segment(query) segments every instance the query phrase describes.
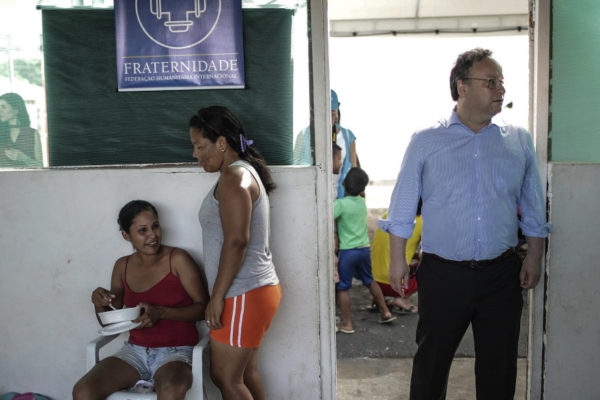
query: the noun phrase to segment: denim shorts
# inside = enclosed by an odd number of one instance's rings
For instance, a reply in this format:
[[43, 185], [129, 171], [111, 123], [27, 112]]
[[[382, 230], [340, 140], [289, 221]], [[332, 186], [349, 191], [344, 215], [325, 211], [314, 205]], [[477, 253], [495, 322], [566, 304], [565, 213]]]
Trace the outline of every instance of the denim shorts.
[[141, 380], [151, 381], [155, 372], [162, 366], [170, 362], [184, 362], [191, 366], [192, 360], [193, 346], [162, 347], [154, 348], [150, 348], [134, 345], [126, 341], [121, 349], [112, 356], [122, 360], [135, 368], [139, 372]]
[[339, 281], [336, 285], [336, 290], [349, 290], [352, 286], [352, 280], [355, 272], [357, 271], [364, 286], [368, 286], [373, 280], [371, 261], [371, 250], [369, 246], [365, 246], [357, 248], [340, 250], [338, 256], [338, 269]]

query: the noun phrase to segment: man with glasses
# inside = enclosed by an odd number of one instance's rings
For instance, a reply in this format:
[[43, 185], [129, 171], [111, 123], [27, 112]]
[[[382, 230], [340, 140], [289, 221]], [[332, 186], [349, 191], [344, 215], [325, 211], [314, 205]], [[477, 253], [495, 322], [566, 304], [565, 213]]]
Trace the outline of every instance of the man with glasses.
[[[419, 309], [417, 336], [418, 349], [414, 357], [411, 384], [411, 399], [445, 399], [449, 371], [456, 350], [470, 324], [473, 331], [476, 357], [475, 366], [477, 399], [513, 399], [515, 389], [520, 322], [523, 303], [522, 289], [534, 288], [540, 278], [543, 244], [549, 230], [545, 218], [545, 204], [532, 139], [525, 129], [493, 122], [492, 118], [501, 111], [505, 92], [501, 67], [488, 50], [477, 48], [459, 55], [450, 75], [451, 94], [456, 106], [449, 117], [430, 128], [415, 133], [406, 151], [386, 219], [379, 221], [379, 226], [390, 235], [390, 285], [400, 294], [409, 282], [409, 270], [405, 258], [406, 241], [411, 235], [419, 197], [423, 199], [422, 260], [417, 272]], [[527, 238], [528, 251], [523, 263], [515, 252], [519, 227]]]

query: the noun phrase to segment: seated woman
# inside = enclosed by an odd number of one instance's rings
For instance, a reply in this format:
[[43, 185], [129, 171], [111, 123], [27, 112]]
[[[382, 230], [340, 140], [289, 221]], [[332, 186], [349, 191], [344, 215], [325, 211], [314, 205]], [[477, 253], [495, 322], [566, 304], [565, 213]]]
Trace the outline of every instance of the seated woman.
[[162, 245], [162, 232], [155, 206], [143, 200], [135, 200], [126, 204], [119, 213], [118, 221], [123, 238], [133, 244], [134, 252], [117, 260], [113, 268], [110, 290], [99, 287], [93, 291], [91, 298], [96, 313], [110, 310], [112, 304], [115, 308], [142, 306], [142, 314], [133, 322], [140, 322], [139, 326], [130, 331], [129, 339], [117, 353], [102, 360], [75, 384], [73, 391], [73, 399], [104, 399], [113, 392], [134, 386], [138, 380], [153, 381], [159, 400], [172, 399], [183, 399], [192, 382], [191, 360], [193, 347], [199, 340], [194, 321], [203, 320], [208, 297], [198, 266], [186, 251], [178, 248]]
[[42, 154], [40, 138], [38, 132], [34, 129], [30, 127], [30, 119], [24, 101], [21, 96], [15, 93], [5, 93], [0, 98], [0, 167], [42, 167]]

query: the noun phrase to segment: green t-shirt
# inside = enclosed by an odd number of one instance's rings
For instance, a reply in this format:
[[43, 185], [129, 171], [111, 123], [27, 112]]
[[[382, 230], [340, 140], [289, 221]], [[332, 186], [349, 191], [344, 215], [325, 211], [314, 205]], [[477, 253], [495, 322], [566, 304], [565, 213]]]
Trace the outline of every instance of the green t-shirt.
[[351, 249], [364, 246], [369, 245], [369, 241], [367, 233], [367, 211], [366, 202], [364, 198], [360, 196], [348, 196], [334, 201], [334, 217], [337, 223], [337, 230], [339, 241], [339, 250]]

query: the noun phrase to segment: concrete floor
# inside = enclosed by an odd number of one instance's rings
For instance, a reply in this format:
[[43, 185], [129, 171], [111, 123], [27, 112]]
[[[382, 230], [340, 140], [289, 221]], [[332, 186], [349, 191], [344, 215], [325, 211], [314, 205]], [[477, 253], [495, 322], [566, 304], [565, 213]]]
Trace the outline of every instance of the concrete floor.
[[[364, 309], [371, 303], [367, 288], [355, 281], [350, 292], [353, 324], [356, 333], [350, 334], [336, 333], [337, 358], [337, 400], [364, 399], [408, 399], [410, 376], [412, 365], [412, 358], [416, 350], [415, 335], [418, 315], [397, 315], [397, 319], [391, 323], [383, 325], [378, 323], [379, 313]], [[473, 336], [469, 328], [458, 349], [450, 373], [447, 400], [466, 400], [475, 399]], [[524, 291], [525, 305], [523, 309], [519, 347], [518, 375], [515, 399], [520, 400], [526, 399], [526, 395], [527, 317], [527, 296]], [[417, 304], [417, 298], [413, 297], [413, 303]]]
[[[338, 360], [337, 377], [337, 400], [369, 399], [386, 400], [404, 400], [409, 398], [409, 387], [412, 359], [408, 358], [347, 358]], [[453, 363], [450, 374], [446, 400], [468, 400], [475, 399], [475, 387], [473, 370], [474, 364], [474, 358], [456, 358]], [[518, 358], [518, 373], [515, 399], [520, 400], [526, 399], [526, 358]]]

